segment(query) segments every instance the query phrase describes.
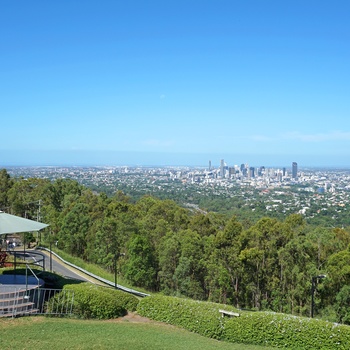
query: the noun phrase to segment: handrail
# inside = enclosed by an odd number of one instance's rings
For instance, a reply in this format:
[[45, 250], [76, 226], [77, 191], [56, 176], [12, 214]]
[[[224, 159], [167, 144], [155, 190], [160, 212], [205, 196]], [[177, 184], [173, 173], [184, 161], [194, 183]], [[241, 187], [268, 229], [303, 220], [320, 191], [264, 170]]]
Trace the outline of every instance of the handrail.
[[25, 295], [26, 294], [24, 298], [27, 299], [29, 298], [28, 293], [28, 269], [30, 270], [32, 274], [36, 279], [38, 283], [38, 291], [40, 287], [40, 281], [39, 279], [34, 272], [27, 263], [26, 265], [26, 291]]
[[31, 271], [33, 275], [36, 279], [38, 283], [38, 288], [40, 288], [40, 280], [39, 279], [34, 272], [27, 263], [26, 266], [30, 271]]

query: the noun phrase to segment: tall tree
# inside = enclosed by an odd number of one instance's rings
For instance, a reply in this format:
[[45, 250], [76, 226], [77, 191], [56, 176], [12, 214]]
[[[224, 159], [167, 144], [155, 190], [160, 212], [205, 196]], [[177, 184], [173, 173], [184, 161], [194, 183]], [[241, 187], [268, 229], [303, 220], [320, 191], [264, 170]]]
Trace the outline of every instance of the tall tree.
[[136, 286], [143, 287], [152, 290], [156, 290], [157, 288], [156, 271], [157, 273], [157, 264], [156, 259], [153, 248], [147, 236], [140, 234], [134, 234], [131, 238], [127, 247], [126, 259], [126, 263], [124, 264], [123, 271], [126, 278]]
[[62, 221], [62, 225], [61, 229], [58, 233], [59, 242], [58, 243], [59, 247], [63, 247], [68, 253], [87, 259], [86, 252], [85, 252], [87, 245], [87, 236], [91, 223], [87, 205], [82, 203], [76, 203], [73, 207], [64, 218]]
[[[210, 253], [208, 261], [208, 273], [211, 278], [207, 282], [209, 286], [209, 296], [212, 301], [219, 297], [218, 301], [226, 303], [234, 303], [237, 307], [239, 303], [240, 284], [242, 275], [242, 266], [239, 257], [241, 250], [241, 237], [243, 230], [242, 226], [234, 215], [228, 222], [223, 230], [218, 231], [214, 239], [207, 240], [206, 251]], [[207, 244], [212, 240], [212, 246]]]
[[8, 193], [11, 188], [13, 185], [13, 181], [10, 176], [7, 172], [6, 169], [1, 169], [0, 172], [0, 210], [4, 210], [8, 209], [9, 205]]

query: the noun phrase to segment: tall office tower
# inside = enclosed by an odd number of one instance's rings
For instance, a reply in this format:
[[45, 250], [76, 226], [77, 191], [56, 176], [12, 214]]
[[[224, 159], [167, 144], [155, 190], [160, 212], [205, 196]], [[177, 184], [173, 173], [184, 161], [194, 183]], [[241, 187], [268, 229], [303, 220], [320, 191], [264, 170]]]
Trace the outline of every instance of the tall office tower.
[[277, 179], [280, 183], [281, 181], [282, 183], [283, 173], [282, 171], [278, 171], [277, 174]]
[[292, 165], [292, 177], [293, 179], [297, 179], [298, 167], [296, 162], [293, 162]]
[[221, 159], [220, 168], [220, 175], [223, 179], [225, 176], [225, 166], [224, 159]]
[[283, 177], [286, 176], [286, 169], [284, 166], [282, 172], [283, 170]]
[[264, 166], [260, 166], [258, 169], [258, 176], [263, 176], [265, 173], [265, 167]]
[[255, 177], [255, 168], [254, 167], [250, 167], [250, 177], [253, 178]]
[[211, 171], [211, 160], [209, 160], [209, 171]]

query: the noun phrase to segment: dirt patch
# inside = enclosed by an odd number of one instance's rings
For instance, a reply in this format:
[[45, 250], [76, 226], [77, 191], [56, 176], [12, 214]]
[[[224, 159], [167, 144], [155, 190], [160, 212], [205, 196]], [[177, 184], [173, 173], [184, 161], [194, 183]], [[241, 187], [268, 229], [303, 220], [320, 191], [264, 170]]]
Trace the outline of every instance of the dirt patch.
[[154, 322], [148, 318], [144, 317], [141, 316], [136, 313], [130, 312], [128, 312], [128, 314], [115, 320], [115, 321], [124, 322], [141, 323], [147, 323]]

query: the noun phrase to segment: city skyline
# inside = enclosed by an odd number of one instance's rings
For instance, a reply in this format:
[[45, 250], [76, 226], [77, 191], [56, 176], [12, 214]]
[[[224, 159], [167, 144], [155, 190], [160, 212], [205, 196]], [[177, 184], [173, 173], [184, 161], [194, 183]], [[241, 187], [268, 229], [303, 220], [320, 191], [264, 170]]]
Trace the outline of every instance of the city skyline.
[[253, 165], [288, 166], [294, 161], [300, 166], [350, 167], [350, 73], [349, 20], [350, 3], [346, 1], [276, 1], [209, 1], [199, 2], [194, 0], [170, 2], [150, 1], [115, 2], [111, 0], [75, 2], [64, 0], [55, 3], [41, 1], [34, 3], [20, 1], [1, 3], [0, 29], [3, 34], [0, 39], [0, 103], [1, 127], [0, 166], [79, 165], [161, 165], [206, 166], [209, 159], [218, 166], [222, 158], [231, 163], [248, 163]]

